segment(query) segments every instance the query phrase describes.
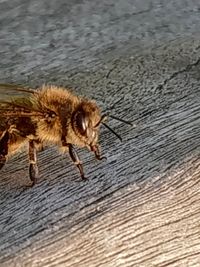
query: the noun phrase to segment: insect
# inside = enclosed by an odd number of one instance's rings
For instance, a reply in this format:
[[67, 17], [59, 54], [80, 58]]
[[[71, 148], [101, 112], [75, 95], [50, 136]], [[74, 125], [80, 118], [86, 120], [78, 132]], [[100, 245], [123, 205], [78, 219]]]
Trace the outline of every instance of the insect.
[[[100, 110], [95, 101], [74, 95], [71, 91], [57, 86], [43, 86], [36, 90], [31, 89], [9, 84], [0, 84], [0, 94], [2, 96], [0, 100], [0, 169], [4, 166], [9, 156], [18, 151], [23, 144], [28, 142], [29, 175], [33, 185], [35, 185], [39, 174], [37, 162], [37, 151], [41, 150], [46, 145], [51, 144], [55, 144], [70, 155], [72, 160], [79, 170], [82, 179], [86, 180], [83, 169], [83, 166], [75, 149], [75, 146], [81, 147], [85, 147], [95, 155], [96, 159], [100, 160], [105, 158], [101, 156], [98, 141], [100, 124], [102, 124], [106, 127], [120, 139], [122, 138], [108, 126], [105, 122], [108, 116], [106, 113], [102, 115]], [[112, 116], [109, 116], [115, 119], [130, 124], [130, 123]]]

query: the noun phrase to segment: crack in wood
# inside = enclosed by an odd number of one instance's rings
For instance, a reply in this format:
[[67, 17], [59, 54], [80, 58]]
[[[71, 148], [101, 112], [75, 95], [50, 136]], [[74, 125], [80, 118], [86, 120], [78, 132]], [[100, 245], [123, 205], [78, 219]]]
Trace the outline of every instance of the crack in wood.
[[155, 91], [161, 91], [166, 84], [170, 81], [176, 77], [180, 74], [184, 73], [185, 72], [189, 72], [193, 67], [197, 66], [200, 62], [200, 57], [196, 62], [189, 64], [184, 68], [183, 69], [173, 73], [170, 77], [164, 80], [163, 83], [159, 84], [155, 89]]

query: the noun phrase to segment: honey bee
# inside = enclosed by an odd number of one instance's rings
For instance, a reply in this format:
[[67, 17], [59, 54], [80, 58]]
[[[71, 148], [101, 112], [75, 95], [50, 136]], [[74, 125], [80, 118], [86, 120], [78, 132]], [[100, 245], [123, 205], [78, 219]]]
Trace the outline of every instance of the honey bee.
[[[36, 184], [39, 174], [37, 162], [37, 151], [42, 150], [47, 144], [55, 144], [62, 150], [69, 153], [72, 160], [79, 170], [81, 178], [84, 180], [88, 179], [84, 176], [83, 166], [75, 149], [75, 146], [82, 148], [85, 147], [94, 153], [96, 159], [101, 160], [105, 157], [101, 157], [98, 141], [100, 124], [102, 124], [106, 127], [121, 140], [120, 136], [108, 126], [105, 122], [108, 116], [106, 113], [102, 115], [100, 109], [94, 100], [90, 100], [73, 94], [71, 91], [61, 87], [44, 85], [36, 90], [15, 85], [7, 84], [0, 84], [0, 95], [2, 95], [0, 102], [0, 169], [4, 166], [9, 156], [18, 151], [26, 143], [28, 143], [29, 175], [32, 182], [32, 186]], [[131, 124], [131, 123], [115, 117], [109, 116], [125, 123]]]

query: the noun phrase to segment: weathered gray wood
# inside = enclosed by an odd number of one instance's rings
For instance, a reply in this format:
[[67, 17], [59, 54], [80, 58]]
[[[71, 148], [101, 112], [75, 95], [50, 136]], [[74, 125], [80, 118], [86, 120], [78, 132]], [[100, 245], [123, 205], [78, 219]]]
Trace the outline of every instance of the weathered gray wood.
[[[135, 1], [137, 16], [129, 12], [131, 4], [126, 1], [117, 2], [122, 4], [117, 18], [117, 9], [109, 13], [108, 21], [101, 17], [90, 20], [86, 14], [92, 14], [92, 3], [68, 3], [64, 8], [60, 2], [49, 7], [49, 13], [58, 11], [59, 18], [43, 16], [46, 6], [34, 0], [31, 5], [26, 0], [12, 1], [12, 7], [9, 8], [9, 1], [0, 2], [2, 13], [2, 27], [0, 32], [4, 39], [0, 45], [3, 55], [0, 64], [0, 81], [28, 83], [35, 86], [45, 81], [52, 81], [57, 84], [74, 86], [75, 91], [96, 99], [104, 110], [108, 108], [113, 114], [134, 122], [133, 128], [110, 119], [110, 124], [125, 140], [121, 143], [103, 127], [101, 138], [102, 150], [109, 160], [97, 163], [87, 151], [80, 151], [80, 155], [83, 160], [86, 174], [90, 180], [85, 183], [81, 182], [78, 172], [67, 157], [59, 155], [55, 148], [49, 148], [39, 155], [40, 181], [34, 188], [28, 188], [27, 160], [24, 152], [10, 160], [0, 174], [0, 266], [130, 266], [139, 267], [148, 266], [171, 267], [200, 266], [200, 232], [199, 228], [200, 214], [200, 78], [199, 72], [200, 60], [200, 37], [197, 33], [199, 26], [198, 1], [179, 1], [172, 2], [168, 5], [155, 3], [151, 6], [151, 1], [146, 1], [142, 10], [142, 1]], [[77, 14], [82, 14], [81, 18], [92, 25], [99, 19], [106, 23], [93, 31], [99, 33], [106, 29], [108, 39], [95, 38], [93, 49], [83, 42], [70, 56], [70, 49], [67, 45], [62, 48], [62, 38], [66, 37], [64, 29], [70, 29], [65, 21], [75, 23]], [[131, 31], [126, 27], [135, 23], [143, 23], [149, 18], [155, 31], [156, 19], [155, 14], [159, 15], [161, 25], [166, 20], [171, 31], [170, 38], [164, 28], [152, 37], [141, 37], [141, 42], [136, 43], [128, 42]], [[29, 33], [22, 32], [33, 13], [40, 22], [36, 27], [41, 27], [39, 37], [35, 35], [36, 31], [33, 25]], [[53, 28], [53, 32], [59, 39], [54, 48], [46, 47], [45, 43], [51, 40], [51, 29], [57, 21], [61, 34]], [[74, 46], [77, 36], [84, 36], [81, 30], [85, 29], [86, 24], [73, 26], [75, 39], [68, 46]], [[112, 32], [118, 25], [121, 30], [120, 37], [125, 36], [124, 42]], [[102, 15], [106, 4], [104, 2], [95, 8]], [[109, 51], [109, 42], [114, 35], [116, 46]], [[169, 19], [178, 14], [180, 20], [177, 24]], [[17, 49], [22, 49], [14, 55], [11, 50], [12, 45]], [[30, 43], [39, 48], [38, 52], [31, 50]], [[13, 30], [20, 35], [9, 35], [8, 29]], [[136, 27], [132, 38], [136, 37], [140, 32]], [[178, 30], [172, 30], [175, 24], [180, 26], [178, 39]], [[148, 34], [150, 30], [143, 27], [140, 31]], [[193, 13], [184, 23], [184, 16]], [[26, 10], [25, 25], [20, 15], [25, 15]], [[24, 33], [26, 37], [24, 43], [20, 38]], [[47, 20], [45, 29], [40, 26]], [[38, 62], [35, 58], [37, 54], [41, 56]], [[65, 18], [64, 12], [72, 16]], [[14, 16], [14, 22], [7, 15]], [[67, 13], [67, 8], [73, 11]], [[76, 62], [77, 54], [80, 60]], [[110, 6], [113, 1], [107, 2]]]

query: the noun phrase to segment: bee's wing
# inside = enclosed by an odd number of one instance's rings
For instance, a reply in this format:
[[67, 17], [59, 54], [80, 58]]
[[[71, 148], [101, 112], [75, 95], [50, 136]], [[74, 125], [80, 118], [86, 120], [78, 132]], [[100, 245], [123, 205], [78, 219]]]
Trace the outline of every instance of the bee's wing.
[[15, 96], [19, 96], [23, 94], [28, 95], [35, 94], [36, 92], [37, 91], [30, 88], [26, 87], [19, 86], [21, 85], [9, 84], [3, 84], [5, 83], [1, 84], [0, 82], [0, 99], [8, 97]]
[[18, 116], [22, 117], [33, 116], [42, 116], [42, 113], [40, 108], [36, 100], [35, 96], [38, 92], [32, 89], [22, 87], [17, 85], [7, 84], [0, 84], [0, 117], [13, 117]]

